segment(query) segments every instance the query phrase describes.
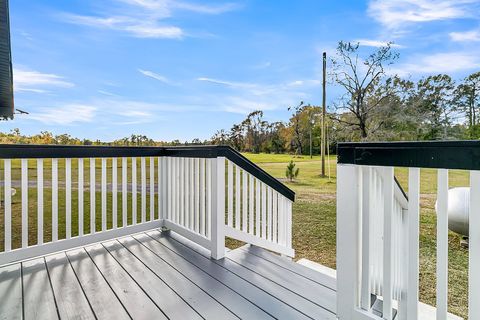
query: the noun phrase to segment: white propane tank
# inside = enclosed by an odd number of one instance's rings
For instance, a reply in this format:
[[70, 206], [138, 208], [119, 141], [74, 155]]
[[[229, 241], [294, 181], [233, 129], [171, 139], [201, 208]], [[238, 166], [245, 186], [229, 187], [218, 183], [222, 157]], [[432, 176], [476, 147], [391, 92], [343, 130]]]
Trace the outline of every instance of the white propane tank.
[[[448, 190], [448, 207], [447, 211], [448, 215], [448, 224], [450, 230], [461, 235], [468, 236], [469, 234], [469, 213], [470, 191], [470, 187], [456, 187]], [[437, 207], [438, 199], [435, 205], [435, 209], [437, 212]]]

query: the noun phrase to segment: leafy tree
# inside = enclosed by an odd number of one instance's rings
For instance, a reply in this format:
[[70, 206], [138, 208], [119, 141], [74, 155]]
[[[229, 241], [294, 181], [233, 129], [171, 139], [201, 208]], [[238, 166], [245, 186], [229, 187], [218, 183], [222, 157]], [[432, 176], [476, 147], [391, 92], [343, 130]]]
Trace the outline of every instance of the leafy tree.
[[467, 122], [469, 134], [469, 138], [479, 138], [480, 136], [478, 134], [480, 131], [478, 127], [479, 122], [478, 119], [478, 115], [480, 104], [480, 72], [477, 72], [470, 75], [463, 80], [461, 84], [459, 84], [455, 90], [454, 95], [455, 100], [457, 109], [464, 114]]
[[437, 74], [439, 75], [429, 76], [420, 80], [417, 85], [417, 89], [420, 100], [419, 105], [421, 111], [424, 115], [424, 122], [427, 129], [423, 138], [428, 140], [447, 139], [449, 128], [452, 124], [453, 117], [455, 109], [453, 103], [453, 95], [455, 87], [455, 84], [451, 77], [445, 74]]

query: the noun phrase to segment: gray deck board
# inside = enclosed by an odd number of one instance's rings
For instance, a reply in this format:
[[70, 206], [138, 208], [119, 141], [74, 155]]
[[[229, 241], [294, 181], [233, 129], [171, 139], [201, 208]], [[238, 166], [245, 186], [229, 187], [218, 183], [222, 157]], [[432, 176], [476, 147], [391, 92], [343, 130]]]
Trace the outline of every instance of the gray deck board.
[[63, 319], [96, 319], [86, 297], [67, 259], [67, 258], [64, 252], [45, 257], [45, 260], [51, 283], [56, 300], [59, 316]]
[[67, 252], [67, 256], [74, 271], [86, 295], [89, 299], [90, 304], [97, 318], [100, 319], [113, 318], [117, 320], [130, 319], [128, 314], [97, 268], [84, 249], [79, 249]]
[[201, 270], [197, 267], [171, 251], [149, 236], [144, 234], [133, 236], [137, 239], [168, 263], [175, 266], [179, 271], [190, 279], [205, 291], [209, 292], [212, 296], [239, 317], [243, 319], [273, 319], [268, 314], [247, 300], [225, 285]]
[[336, 291], [336, 280], [333, 278], [307, 267], [297, 263], [293, 263], [288, 259], [284, 257], [271, 253], [261, 248], [254, 246], [246, 245], [240, 248], [240, 249], [262, 258], [275, 264], [281, 267], [291, 271], [301, 276], [325, 286], [326, 286]]
[[170, 319], [203, 319], [190, 306], [159, 278], [121, 244], [117, 240], [102, 244], [105, 245], [104, 246], [129, 274], [143, 289], [155, 303], [165, 314]]
[[226, 254], [228, 258], [273, 281], [317, 304], [320, 305], [333, 312], [336, 310], [336, 292], [329, 288], [307, 279], [285, 269], [280, 268], [272, 263], [266, 260], [248, 253], [242, 250], [234, 250]]
[[130, 238], [123, 238], [118, 240], [121, 243], [148, 267], [153, 272], [164, 281], [191, 306], [196, 309], [201, 316], [207, 319], [213, 319], [217, 317], [224, 319], [236, 319], [236, 317], [227, 309], [202, 290], [182, 274], [155, 255], [151, 251], [134, 239]]
[[228, 311], [228, 310], [187, 278], [154, 254], [151, 251], [134, 239], [128, 239], [124, 238], [118, 240], [122, 244], [147, 266], [151, 270], [171, 287], [179, 295], [203, 317], [206, 319], [210, 319], [214, 318], [220, 314], [230, 314], [230, 317], [237, 318]]
[[32, 260], [23, 262], [22, 265], [23, 277], [22, 277], [24, 292], [23, 301], [24, 307], [25, 319], [51, 320], [58, 319], [58, 314], [56, 305], [44, 259], [42, 258]]
[[135, 282], [102, 245], [101, 244], [90, 246], [85, 248], [90, 256], [125, 308], [133, 319], [167, 319], [165, 315], [161, 311]]
[[207, 273], [218, 280], [227, 285], [232, 289], [243, 296], [251, 302], [267, 312], [275, 318], [302, 319], [308, 319], [308, 317], [292, 307], [284, 303], [273, 296], [250, 283], [224, 268], [214, 263], [209, 259], [169, 237], [163, 236], [158, 232], [147, 233], [169, 249], [175, 252]]
[[0, 319], [169, 319], [173, 320], [228, 319], [337, 319], [334, 313], [336, 296], [335, 283], [309, 269], [260, 248], [244, 247], [229, 251], [224, 259], [211, 260], [209, 251], [172, 232], [163, 233], [158, 230], [151, 231], [132, 235], [51, 255], [0, 267]]
[[0, 270], [0, 319], [22, 319], [22, 293], [21, 272], [21, 268], [20, 264], [16, 264], [3, 267]]

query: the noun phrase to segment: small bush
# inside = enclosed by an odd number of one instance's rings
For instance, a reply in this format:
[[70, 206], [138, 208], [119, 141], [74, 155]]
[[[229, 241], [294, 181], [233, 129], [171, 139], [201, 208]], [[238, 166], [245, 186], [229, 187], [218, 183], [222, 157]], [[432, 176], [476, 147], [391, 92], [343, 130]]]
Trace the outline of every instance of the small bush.
[[292, 159], [287, 166], [286, 171], [286, 177], [291, 181], [292, 181], [298, 176], [299, 172], [299, 168], [296, 168], [296, 164], [295, 164]]

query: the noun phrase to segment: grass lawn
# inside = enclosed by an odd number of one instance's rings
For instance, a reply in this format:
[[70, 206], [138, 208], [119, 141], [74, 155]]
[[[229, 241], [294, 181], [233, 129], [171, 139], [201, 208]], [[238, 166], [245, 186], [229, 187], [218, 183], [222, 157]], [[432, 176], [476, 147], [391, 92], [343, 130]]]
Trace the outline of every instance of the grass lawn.
[[[306, 258], [333, 268], [336, 267], [336, 157], [331, 156], [328, 163], [332, 175], [330, 179], [320, 177], [320, 157], [314, 156], [312, 160], [309, 156], [295, 157], [288, 155], [254, 154], [244, 154], [250, 159], [275, 177], [280, 179], [296, 192], [296, 201], [293, 207], [293, 246], [296, 251], [296, 259]], [[423, 302], [435, 305], [436, 219], [434, 209], [436, 186], [436, 170], [422, 170], [421, 191], [421, 208], [420, 263], [420, 295]], [[459, 244], [460, 239], [458, 235], [449, 233], [449, 311], [466, 318], [467, 314], [468, 271], [468, 251], [461, 248]], [[12, 214], [13, 219], [12, 223], [13, 247], [18, 248], [21, 244], [21, 191], [17, 187], [17, 194], [13, 197]], [[29, 245], [36, 244], [36, 189], [32, 186], [29, 193]], [[77, 160], [72, 160], [72, 180], [74, 187], [72, 194], [72, 235], [78, 235], [78, 220], [77, 211], [78, 203], [76, 186], [77, 176]], [[45, 185], [44, 203], [44, 219], [45, 241], [49, 241], [51, 237], [50, 223], [51, 219], [51, 190], [49, 185]], [[59, 185], [59, 238], [65, 238], [65, 196], [64, 187]], [[453, 170], [450, 173], [450, 186], [468, 186], [468, 172]], [[300, 174], [297, 180], [293, 182], [285, 181], [285, 171], [287, 164], [292, 158], [300, 169]], [[87, 234], [90, 230], [89, 217], [89, 193], [87, 190], [84, 194], [84, 230]], [[402, 185], [406, 190], [408, 173], [407, 169], [396, 169], [396, 175]], [[20, 180], [20, 161], [12, 161], [12, 180]], [[29, 179], [36, 182], [36, 161], [29, 161]], [[51, 179], [51, 161], [44, 161], [44, 178], [46, 182]], [[96, 202], [96, 229], [101, 230], [101, 212], [100, 201]], [[65, 171], [65, 160], [59, 160], [59, 181], [64, 181]], [[89, 162], [84, 161], [84, 181], [87, 186], [89, 179]], [[96, 182], [99, 183], [101, 178], [100, 161], [97, 159]], [[3, 210], [0, 209], [0, 239], [3, 239]], [[137, 215], [140, 220], [140, 196], [137, 192]], [[111, 226], [111, 206], [107, 206], [108, 225]], [[3, 161], [0, 161], [0, 180], [3, 180]], [[147, 220], [149, 216], [149, 195], [147, 191]], [[149, 163], [147, 158], [147, 186], [149, 183]], [[118, 161], [119, 183], [121, 174], [121, 161]], [[236, 246], [239, 242], [227, 241], [227, 245]], [[131, 208], [131, 194], [129, 194], [127, 207]], [[121, 209], [121, 198], [119, 194], [117, 207]], [[111, 172], [109, 168], [107, 180], [111, 183]], [[132, 220], [131, 210], [128, 211], [128, 222]], [[131, 172], [129, 160], [128, 176], [130, 181]], [[0, 241], [0, 251], [3, 251], [3, 241]], [[140, 167], [140, 162], [137, 158], [137, 171]], [[140, 184], [140, 174], [138, 170], [137, 180]], [[100, 192], [96, 192], [96, 198], [100, 199]], [[121, 218], [119, 212], [118, 221], [121, 226]], [[107, 164], [111, 169], [111, 160]], [[112, 197], [108, 193], [109, 203]]]
[[[293, 207], [293, 245], [296, 252], [296, 259], [305, 258], [315, 261], [332, 268], [336, 268], [336, 182], [335, 178], [336, 170], [336, 157], [331, 156], [329, 160], [332, 175], [331, 180], [320, 176], [321, 162], [317, 156], [312, 159], [308, 156], [297, 158], [288, 155], [250, 154], [245, 155], [275, 177], [282, 178], [285, 183], [296, 192], [296, 201]], [[420, 267], [420, 299], [424, 302], [435, 306], [436, 292], [436, 218], [434, 207], [436, 196], [436, 170], [422, 169], [421, 176]], [[468, 307], [468, 250], [460, 248], [460, 237], [450, 231], [449, 238], [449, 311], [467, 319]], [[450, 187], [469, 185], [468, 172], [457, 170], [451, 170], [449, 175]], [[294, 182], [284, 181], [286, 165], [292, 158], [300, 169], [299, 178]], [[408, 170], [403, 168], [397, 168], [395, 172], [402, 186], [407, 191]]]

